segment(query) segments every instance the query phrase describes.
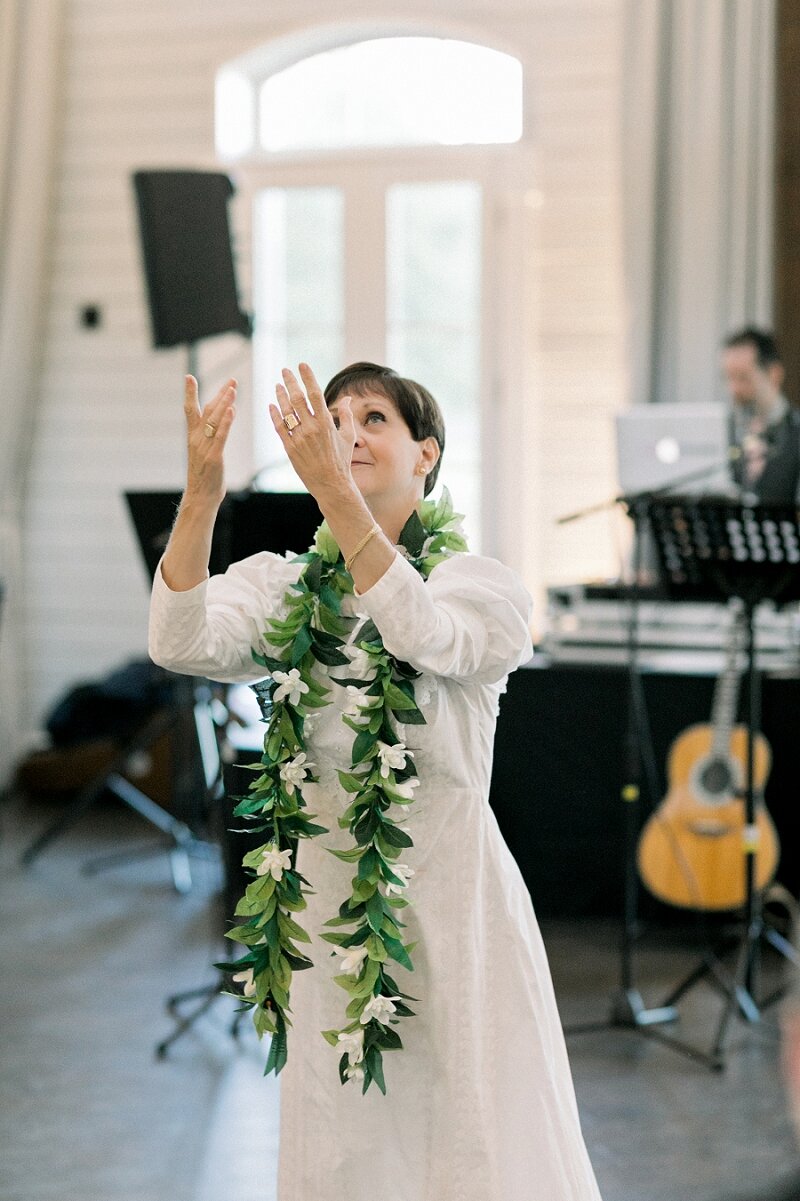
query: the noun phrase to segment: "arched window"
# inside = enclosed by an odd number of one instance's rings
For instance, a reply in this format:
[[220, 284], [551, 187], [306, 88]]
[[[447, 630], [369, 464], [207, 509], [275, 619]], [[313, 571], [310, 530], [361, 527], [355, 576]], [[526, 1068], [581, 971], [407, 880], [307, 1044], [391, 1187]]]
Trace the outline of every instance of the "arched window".
[[255, 465], [269, 464], [261, 483], [267, 489], [298, 486], [264, 415], [282, 366], [309, 360], [323, 382], [346, 363], [365, 359], [385, 363], [428, 386], [443, 407], [448, 445], [440, 479], [449, 486], [475, 548], [499, 551], [491, 530], [498, 525], [503, 457], [498, 446], [497, 386], [503, 305], [514, 303], [499, 266], [514, 256], [498, 250], [498, 207], [508, 186], [508, 155], [522, 134], [522, 67], [514, 56], [473, 42], [430, 36], [373, 36], [328, 30], [260, 48], [220, 69], [217, 82], [217, 144], [221, 158], [239, 163], [237, 174], [249, 202], [254, 304]]
[[220, 72], [217, 83], [217, 150], [222, 158], [234, 159], [263, 151], [270, 153], [386, 146], [455, 145], [513, 143], [522, 136], [522, 70], [520, 62], [509, 54], [470, 42], [446, 38], [401, 36], [373, 38], [315, 53], [259, 80], [257, 71], [232, 64]]

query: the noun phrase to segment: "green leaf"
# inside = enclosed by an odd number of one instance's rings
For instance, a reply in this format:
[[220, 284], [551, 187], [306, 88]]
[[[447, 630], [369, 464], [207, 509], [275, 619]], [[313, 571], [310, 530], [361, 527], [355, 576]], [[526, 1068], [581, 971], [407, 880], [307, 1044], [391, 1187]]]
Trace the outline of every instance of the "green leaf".
[[340, 550], [326, 522], [323, 521], [316, 533], [313, 545], [316, 552], [321, 555], [325, 562], [329, 564], [335, 564], [340, 556]]
[[360, 901], [367, 902], [377, 890], [377, 884], [375, 881], [363, 880], [359, 880], [354, 886], [352, 890], [352, 895]]
[[[336, 946], [343, 946], [347, 936], [343, 933], [338, 933], [330, 932], [321, 934], [322, 939]], [[341, 919], [333, 919], [333, 921], [341, 923]], [[332, 923], [326, 923], [327, 925]]]
[[370, 843], [377, 832], [380, 822], [380, 818], [377, 809], [373, 808], [369, 808], [355, 823], [353, 827], [353, 835], [360, 847]]
[[417, 725], [427, 724], [426, 720], [422, 712], [418, 709], [414, 710], [404, 711], [402, 719], [403, 724], [419, 724]]
[[346, 1009], [346, 1016], [350, 1018], [359, 1018], [365, 1007], [367, 1002], [367, 997], [355, 997], [348, 1005]]
[[398, 1049], [402, 1049], [403, 1045], [399, 1035], [393, 1028], [387, 1025], [381, 1025], [380, 1033], [376, 1041], [378, 1046], [385, 1050]]
[[390, 683], [385, 691], [385, 696], [386, 702], [392, 710], [401, 711], [416, 710], [418, 707], [413, 698], [408, 696], [400, 687]]
[[277, 1017], [277, 1031], [272, 1037], [269, 1054], [264, 1073], [266, 1075], [273, 1071], [277, 1077], [287, 1061], [287, 1042], [285, 1024], [280, 1014]]
[[314, 966], [311, 960], [303, 956], [295, 955], [284, 948], [284, 954], [293, 971], [307, 970]]
[[377, 891], [366, 901], [366, 911], [367, 919], [371, 928], [376, 934], [380, 934], [382, 928], [384, 917], [383, 899]]
[[406, 848], [414, 845], [412, 838], [397, 826], [385, 819], [381, 828], [381, 835], [385, 842], [390, 846], [400, 848]]
[[337, 774], [341, 785], [344, 790], [348, 792], [357, 793], [364, 789], [368, 776], [359, 776], [339, 770]]
[[401, 942], [385, 934], [383, 941], [389, 956], [401, 965], [411, 971], [415, 970], [413, 964], [405, 948]]
[[307, 932], [290, 918], [287, 914], [278, 912], [278, 926], [281, 933], [285, 936], [304, 943], [310, 943], [311, 939]]
[[[341, 599], [339, 595], [331, 585], [323, 582], [319, 594], [321, 603], [331, 610], [338, 617], [341, 613]], [[358, 619], [352, 618], [353, 623]]]
[[329, 649], [319, 644], [315, 638], [311, 649], [314, 655], [317, 660], [327, 666], [338, 666], [347, 665], [350, 661], [347, 656], [336, 650]]
[[383, 723], [383, 716], [382, 709], [378, 708], [370, 717], [367, 728], [370, 734], [377, 735], [379, 732]]
[[387, 951], [382, 939], [372, 932], [366, 940], [367, 949], [370, 958], [380, 963], [386, 962], [387, 956]]
[[292, 667], [297, 667], [304, 657], [306, 653], [312, 646], [312, 637], [309, 626], [305, 625], [300, 628], [295, 638], [290, 657], [290, 662]]
[[361, 846], [347, 850], [337, 850], [332, 848], [328, 848], [330, 853], [344, 862], [353, 863], [358, 861], [363, 853], [363, 848]]
[[374, 735], [370, 730], [366, 729], [361, 732], [354, 741], [352, 756], [352, 763], [355, 767], [362, 762], [374, 751], [377, 741]]
[[372, 876], [380, 865], [380, 857], [374, 847], [369, 847], [364, 853], [359, 861], [358, 872], [359, 879], [365, 880]]
[[369, 643], [381, 642], [381, 636], [377, 627], [372, 619], [368, 619], [361, 627], [358, 632], [357, 641], [359, 645], [364, 642]]
[[301, 578], [311, 592], [318, 592], [321, 584], [323, 561], [321, 555], [313, 558], [303, 572]]
[[426, 532], [418, 513], [414, 510], [404, 525], [400, 535], [399, 542], [413, 558], [419, 557], [426, 537]]
[[369, 1074], [378, 1086], [382, 1094], [386, 1095], [386, 1087], [384, 1078], [382, 1058], [381, 1052], [377, 1046], [373, 1044], [366, 1053], [365, 1060], [365, 1068], [368, 1069]]
[[320, 603], [319, 610], [319, 620], [323, 630], [329, 633], [337, 636], [344, 637], [350, 632], [354, 623], [353, 618], [339, 616], [325, 605]]
[[326, 1031], [322, 1031], [322, 1037], [332, 1046], [337, 1047], [338, 1043], [339, 1031], [335, 1030], [330, 1030]]

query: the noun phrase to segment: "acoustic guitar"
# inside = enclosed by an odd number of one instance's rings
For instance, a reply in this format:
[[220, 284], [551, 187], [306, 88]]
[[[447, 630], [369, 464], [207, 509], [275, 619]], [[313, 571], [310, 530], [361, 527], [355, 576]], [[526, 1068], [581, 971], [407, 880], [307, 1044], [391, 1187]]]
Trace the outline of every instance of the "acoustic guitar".
[[734, 724], [741, 673], [739, 664], [743, 626], [741, 613], [736, 616], [726, 650], [726, 665], [715, 686], [711, 724], [699, 724], [686, 728], [672, 744], [668, 758], [668, 793], [642, 828], [637, 854], [640, 877], [650, 892], [659, 899], [677, 907], [708, 911], [734, 909], [743, 905], [746, 898], [746, 847], [754, 846], [755, 887], [760, 891], [774, 878], [779, 856], [779, 844], [776, 830], [763, 802], [763, 790], [770, 770], [771, 753], [767, 740], [759, 732], [754, 737], [753, 768], [756, 809], [753, 827], [747, 828], [744, 795], [747, 766], [747, 727]]

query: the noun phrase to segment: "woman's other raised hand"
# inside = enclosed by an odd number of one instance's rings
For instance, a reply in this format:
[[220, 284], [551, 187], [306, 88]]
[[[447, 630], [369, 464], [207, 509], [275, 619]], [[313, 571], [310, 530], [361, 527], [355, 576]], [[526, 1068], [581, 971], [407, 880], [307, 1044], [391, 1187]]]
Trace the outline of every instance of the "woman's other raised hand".
[[204, 407], [200, 407], [197, 381], [191, 374], [185, 377], [184, 411], [187, 427], [188, 459], [186, 492], [192, 499], [203, 500], [218, 507], [225, 495], [224, 466], [224, 450], [234, 418], [237, 381], [230, 379]]
[[184, 591], [193, 588], [207, 577], [213, 529], [218, 509], [225, 495], [224, 468], [224, 449], [235, 414], [236, 381], [231, 379], [201, 411], [199, 402], [197, 380], [189, 374], [185, 380], [184, 410], [187, 426], [188, 460], [187, 483], [161, 565], [161, 574], [168, 587], [174, 591]]

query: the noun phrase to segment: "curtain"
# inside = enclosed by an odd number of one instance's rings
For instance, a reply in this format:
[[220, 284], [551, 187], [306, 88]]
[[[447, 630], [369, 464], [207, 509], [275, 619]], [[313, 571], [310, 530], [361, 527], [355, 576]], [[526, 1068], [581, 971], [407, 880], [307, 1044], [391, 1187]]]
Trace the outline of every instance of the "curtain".
[[624, 0], [622, 154], [625, 222], [624, 235], [630, 401], [696, 401], [722, 398], [717, 355], [723, 335], [746, 322], [769, 324], [772, 317], [772, 174], [773, 170], [774, 0]]
[[24, 614], [21, 573], [21, 529], [39, 386], [39, 349], [42, 340], [47, 233], [49, 224], [61, 43], [62, 0], [0, 0], [0, 379], [2, 386], [0, 437], [0, 582], [4, 591], [0, 619], [0, 783], [4, 782], [19, 752], [23, 736], [17, 715], [26, 680], [21, 635]]

